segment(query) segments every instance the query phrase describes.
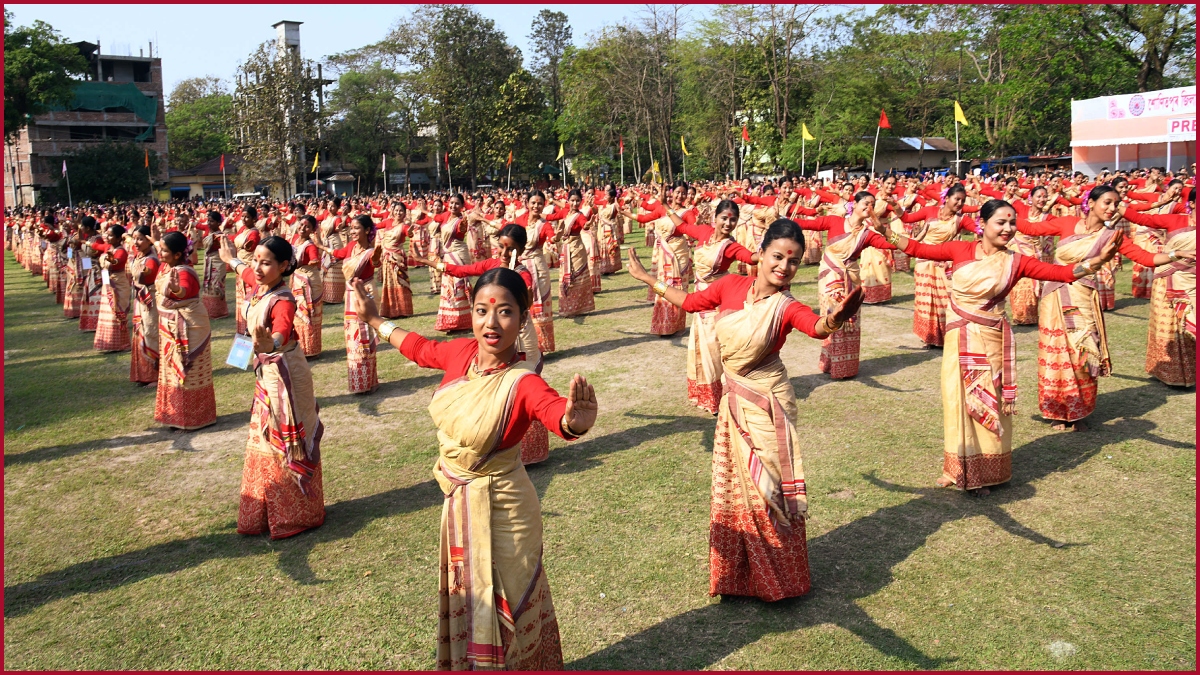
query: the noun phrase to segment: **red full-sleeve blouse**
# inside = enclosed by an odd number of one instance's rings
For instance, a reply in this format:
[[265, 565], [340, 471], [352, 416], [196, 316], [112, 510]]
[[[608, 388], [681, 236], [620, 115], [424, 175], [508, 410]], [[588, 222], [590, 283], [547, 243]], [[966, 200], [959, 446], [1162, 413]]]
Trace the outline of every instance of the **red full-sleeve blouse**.
[[180, 273], [178, 276], [178, 281], [180, 289], [177, 294], [167, 290], [168, 297], [173, 300], [185, 300], [199, 297], [200, 293], [200, 283], [197, 275]]
[[[1033, 223], [1017, 219], [1018, 232], [1032, 236], [1056, 236], [1064, 238], [1074, 236], [1076, 225], [1082, 220], [1076, 216], [1064, 216]], [[1118, 250], [1121, 254], [1139, 264], [1149, 267], [1155, 267], [1154, 259], [1155, 254], [1134, 244], [1130, 237], [1123, 238]]]
[[109, 244], [105, 243], [94, 243], [90, 245], [94, 251], [101, 253], [112, 252], [113, 257], [115, 262], [109, 267], [111, 273], [120, 272], [125, 271], [129, 255], [127, 250], [122, 247], [113, 247]]
[[[924, 244], [911, 239], [905, 249], [905, 254], [926, 260], [951, 261], [956, 265], [976, 260], [976, 250], [981, 242], [977, 241], [952, 241], [934, 245]], [[1073, 266], [1041, 262], [1032, 256], [1022, 255], [1018, 264], [1017, 273], [1019, 278], [1026, 277], [1044, 281], [1057, 281], [1068, 283], [1075, 281]]]
[[[914, 223], [938, 218], [941, 208], [940, 204], [935, 204], [923, 208], [913, 213], [905, 213], [900, 215], [901, 221], [905, 223]], [[970, 216], [963, 216], [959, 223], [959, 231], [969, 231], [978, 234], [980, 230], [978, 225]]]
[[[827, 231], [829, 238], [833, 240], [846, 234], [846, 218], [841, 216], [824, 216], [813, 219], [803, 219], [795, 221], [803, 229], [813, 231]], [[866, 245], [883, 250], [896, 250], [895, 246], [891, 244], [882, 236], [873, 230], [867, 229]]]
[[[373, 278], [375, 270], [375, 266], [369, 258], [364, 266], [356, 273], [355, 277], [365, 281], [369, 281]], [[352, 243], [340, 249], [332, 250], [331, 255], [335, 258], [341, 260], [348, 259], [353, 252], [355, 244]]]
[[[682, 308], [689, 313], [718, 309], [722, 311], [736, 311], [744, 309], [748, 293], [754, 281], [751, 277], [731, 274], [721, 278], [702, 291], [689, 293], [684, 301]], [[807, 306], [797, 300], [789, 305], [785, 310], [781, 329], [771, 350], [772, 354], [779, 351], [785, 343], [788, 333], [794, 329], [816, 338], [815, 329], [820, 317]]]
[[[504, 266], [500, 259], [490, 258], [467, 265], [458, 265], [446, 264], [445, 269], [445, 273], [453, 277], [462, 278], [480, 276], [489, 270]], [[524, 281], [527, 287], [532, 289], [533, 283], [532, 275], [527, 270], [523, 269], [518, 272]]]
[[[716, 272], [725, 273], [735, 260], [748, 264], [752, 264], [752, 253], [742, 245], [733, 240], [723, 248], [722, 257], [717, 266]], [[712, 239], [715, 229], [710, 226], [684, 223], [675, 227], [673, 234], [682, 234], [698, 242], [702, 245], [706, 244]]]
[[[539, 374], [524, 376], [516, 386], [516, 392], [511, 415], [501, 437], [499, 447], [504, 450], [520, 443], [533, 420], [538, 420], [550, 431], [568, 440], [573, 438], [564, 433], [561, 424], [566, 407], [567, 399], [561, 396], [545, 382]], [[399, 350], [401, 354], [419, 366], [445, 371], [441, 386], [465, 376], [477, 356], [479, 347], [476, 339], [467, 337], [446, 341], [435, 341], [410, 332], [404, 339]]]

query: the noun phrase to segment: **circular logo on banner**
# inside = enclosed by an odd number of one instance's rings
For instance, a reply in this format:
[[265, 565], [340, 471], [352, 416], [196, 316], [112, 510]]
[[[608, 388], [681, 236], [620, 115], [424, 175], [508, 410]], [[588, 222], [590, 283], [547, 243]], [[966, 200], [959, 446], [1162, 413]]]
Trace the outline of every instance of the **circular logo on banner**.
[[1129, 110], [1132, 115], [1139, 116], [1145, 111], [1145, 100], [1142, 95], [1138, 94], [1131, 97], [1129, 103]]

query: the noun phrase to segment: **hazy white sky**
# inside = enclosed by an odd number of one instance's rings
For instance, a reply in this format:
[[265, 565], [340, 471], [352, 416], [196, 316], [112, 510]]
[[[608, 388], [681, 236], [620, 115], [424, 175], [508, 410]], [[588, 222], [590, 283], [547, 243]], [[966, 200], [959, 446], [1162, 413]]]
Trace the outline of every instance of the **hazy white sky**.
[[[136, 55], [152, 41], [163, 62], [165, 94], [169, 94], [176, 83], [187, 78], [211, 75], [231, 80], [239, 62], [251, 53], [259, 43], [275, 37], [271, 25], [282, 20], [301, 21], [301, 55], [312, 60], [381, 40], [398, 17], [406, 16], [411, 9], [405, 5], [329, 5], [305, 4], [281, 5], [133, 5], [111, 4], [66, 5], [7, 4], [18, 26], [45, 20], [71, 41], [100, 42], [103, 54]], [[588, 34], [603, 26], [633, 19], [646, 6], [613, 4], [550, 5], [569, 16], [576, 44], [583, 46]], [[534, 17], [544, 5], [518, 5], [480, 4], [473, 7], [492, 21], [528, 59], [531, 51], [527, 37]], [[706, 15], [710, 6], [696, 5], [688, 8], [693, 18]]]

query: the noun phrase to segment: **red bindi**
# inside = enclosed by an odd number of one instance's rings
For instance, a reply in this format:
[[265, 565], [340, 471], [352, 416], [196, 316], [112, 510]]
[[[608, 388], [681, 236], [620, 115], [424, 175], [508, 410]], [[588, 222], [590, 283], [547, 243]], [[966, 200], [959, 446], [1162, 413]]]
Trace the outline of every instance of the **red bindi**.
[[492, 304], [494, 304], [496, 301], [496, 299], [494, 298], [489, 298], [489, 302]]
[[794, 252], [791, 250], [787, 250], [787, 255], [790, 255]]

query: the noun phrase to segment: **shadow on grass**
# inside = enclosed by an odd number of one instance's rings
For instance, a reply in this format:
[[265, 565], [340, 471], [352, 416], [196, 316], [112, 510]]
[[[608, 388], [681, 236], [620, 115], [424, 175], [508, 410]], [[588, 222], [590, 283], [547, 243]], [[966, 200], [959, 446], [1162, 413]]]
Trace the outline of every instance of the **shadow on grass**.
[[[881, 383], [879, 377], [892, 374], [904, 369], [942, 356], [942, 349], [909, 348], [901, 346], [908, 353], [891, 354], [860, 361], [858, 375], [848, 381], [859, 382], [871, 388], [895, 392], [911, 392], [915, 389], [900, 389]], [[806, 398], [816, 389], [839, 381], [832, 380], [828, 374], [818, 372], [790, 378], [798, 400]]]
[[[416, 374], [406, 378], [381, 382], [375, 392], [368, 394], [352, 394], [348, 393], [335, 396], [317, 396], [317, 402], [321, 409], [348, 404], [357, 404], [360, 414], [376, 417], [382, 416], [378, 409], [380, 404], [393, 398], [409, 395], [427, 387], [435, 387], [442, 379], [441, 371], [436, 371], [436, 374]], [[402, 355], [393, 358], [405, 359]]]
[[[767, 604], [756, 600], [713, 604], [678, 615], [569, 664], [572, 670], [673, 669], [697, 670], [711, 666], [766, 635], [832, 623], [853, 633], [881, 653], [921, 669], [939, 668], [949, 662], [929, 657], [890, 630], [879, 625], [855, 603], [858, 599], [869, 597], [890, 585], [895, 567], [906, 560], [945, 524], [984, 515], [1010, 534], [1057, 549], [1088, 544], [1057, 542], [1018, 523], [1001, 506], [1033, 498], [1037, 490], [1032, 483], [1058, 472], [1069, 471], [1096, 455], [1104, 446], [1137, 439], [1160, 443], [1164, 441], [1151, 433], [1155, 424], [1138, 418], [1166, 403], [1168, 391], [1153, 384], [1099, 395], [1096, 412], [1089, 418], [1093, 431], [1035, 440], [1013, 451], [1014, 478], [1008, 485], [992, 488], [991, 495], [978, 499], [953, 490], [895, 485], [867, 473], [863, 478], [880, 489], [914, 495], [910, 501], [881, 509], [808, 541], [813, 591], [805, 597]], [[752, 605], [756, 620], [744, 623], [746, 605]], [[704, 640], [688, 639], [703, 634]]]
[[578, 356], [591, 356], [647, 342], [664, 341], [664, 339], [652, 334], [632, 333], [624, 331], [615, 332], [629, 336], [604, 341], [586, 344], [562, 350], [558, 350], [546, 355], [546, 362], [559, 361]]
[[[374, 520], [419, 511], [442, 504], [443, 494], [432, 479], [412, 486], [335, 504], [327, 507], [325, 525], [291, 538], [267, 544], [263, 536], [248, 537], [231, 532], [221, 532], [160, 544], [136, 551], [80, 563], [39, 576], [36, 580], [4, 587], [5, 618], [21, 616], [44, 604], [83, 593], [99, 593], [156, 576], [178, 572], [198, 566], [210, 560], [246, 557], [279, 551], [279, 568], [300, 584], [321, 583], [309, 566], [309, 554], [318, 545], [351, 537]], [[545, 463], [530, 467], [530, 476], [541, 495], [555, 475], [589, 470], [600, 465], [599, 457], [633, 447], [653, 439], [712, 426], [712, 422], [703, 418], [629, 415], [634, 418], [662, 421], [587, 440], [555, 451]]]
[[68, 445], [46, 447], [15, 454], [4, 454], [3, 463], [5, 468], [25, 464], [30, 464], [66, 458], [93, 451], [116, 449], [172, 441], [171, 449], [189, 452], [195, 451], [194, 442], [200, 436], [211, 433], [227, 431], [249, 423], [249, 410], [218, 416], [215, 424], [198, 430], [179, 432], [163, 426], [153, 426], [146, 430], [151, 433], [130, 435], [101, 440], [84, 441]]

